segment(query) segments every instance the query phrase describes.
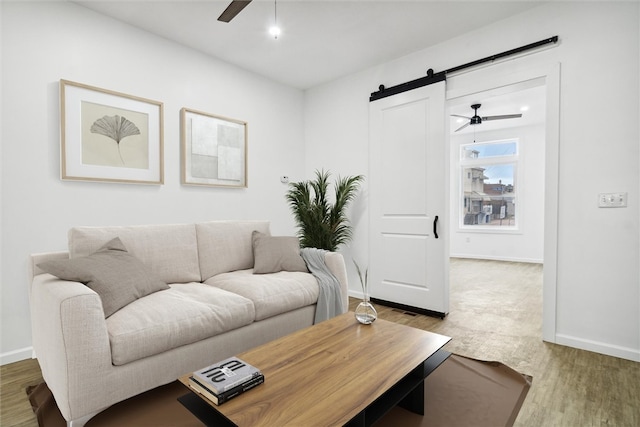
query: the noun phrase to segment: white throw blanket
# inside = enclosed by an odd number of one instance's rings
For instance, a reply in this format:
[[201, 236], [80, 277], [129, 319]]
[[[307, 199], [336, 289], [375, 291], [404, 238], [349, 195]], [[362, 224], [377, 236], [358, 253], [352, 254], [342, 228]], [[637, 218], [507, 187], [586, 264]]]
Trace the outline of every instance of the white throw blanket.
[[309, 270], [317, 279], [319, 286], [319, 292], [314, 323], [318, 323], [343, 313], [341, 290], [339, 281], [331, 272], [325, 264], [325, 256], [326, 250], [314, 248], [301, 248], [301, 255], [306, 263]]

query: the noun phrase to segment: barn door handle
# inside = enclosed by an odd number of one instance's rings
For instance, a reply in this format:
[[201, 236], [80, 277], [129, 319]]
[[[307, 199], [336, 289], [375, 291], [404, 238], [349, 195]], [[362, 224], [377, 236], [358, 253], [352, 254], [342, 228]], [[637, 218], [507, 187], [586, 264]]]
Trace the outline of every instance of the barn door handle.
[[437, 228], [438, 216], [436, 215], [434, 219], [433, 226], [433, 232], [435, 239], [438, 239]]

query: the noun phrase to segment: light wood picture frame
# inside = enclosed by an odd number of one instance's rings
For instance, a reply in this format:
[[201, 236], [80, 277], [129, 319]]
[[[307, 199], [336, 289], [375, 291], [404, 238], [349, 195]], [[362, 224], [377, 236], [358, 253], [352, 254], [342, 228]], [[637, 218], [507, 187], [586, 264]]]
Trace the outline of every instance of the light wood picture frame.
[[182, 185], [192, 185], [235, 188], [247, 188], [247, 150], [248, 128], [247, 122], [215, 115], [182, 107], [181, 112], [182, 179]]
[[65, 80], [60, 80], [61, 130], [61, 179], [66, 180], [152, 184], [164, 184], [163, 109], [163, 103], [139, 97]]

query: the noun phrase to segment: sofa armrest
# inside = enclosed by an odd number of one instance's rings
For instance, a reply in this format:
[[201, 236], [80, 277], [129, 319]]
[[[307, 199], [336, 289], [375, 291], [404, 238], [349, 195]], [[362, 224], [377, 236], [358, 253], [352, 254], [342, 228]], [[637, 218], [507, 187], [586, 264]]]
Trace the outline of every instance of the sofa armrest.
[[53, 393], [62, 414], [69, 421], [85, 414], [85, 405], [95, 405], [95, 401], [103, 392], [111, 362], [110, 344], [101, 299], [97, 294], [82, 283], [62, 280], [50, 274], [39, 274], [34, 277], [31, 287], [31, 314], [33, 346], [41, 368], [44, 379]]
[[56, 252], [51, 252], [31, 254], [29, 257], [28, 264], [27, 274], [28, 282], [28, 295], [31, 300], [31, 291], [35, 276], [45, 273], [43, 270], [38, 267], [38, 263], [39, 264], [46, 261], [55, 260], [68, 259], [70, 254], [66, 251], [60, 251]]
[[348, 290], [348, 282], [346, 268], [342, 254], [335, 252], [325, 252], [325, 264], [338, 280], [341, 286], [341, 292], [343, 307], [343, 312], [347, 312], [349, 307]]

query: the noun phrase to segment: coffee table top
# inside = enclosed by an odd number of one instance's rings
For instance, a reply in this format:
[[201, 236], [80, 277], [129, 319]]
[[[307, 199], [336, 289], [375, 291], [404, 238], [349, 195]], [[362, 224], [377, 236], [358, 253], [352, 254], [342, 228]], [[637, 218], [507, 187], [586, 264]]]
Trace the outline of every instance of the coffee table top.
[[[294, 425], [315, 426], [344, 425], [415, 368], [422, 363], [449, 341], [448, 337], [380, 319], [369, 325], [361, 325], [356, 320], [353, 312], [349, 312], [242, 353], [238, 357], [259, 368], [265, 376], [265, 383], [221, 405], [213, 407], [238, 426], [275, 426]], [[185, 383], [187, 376], [180, 379]]]

